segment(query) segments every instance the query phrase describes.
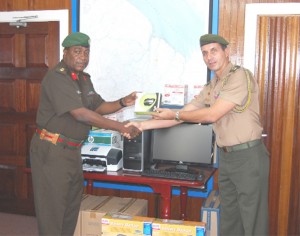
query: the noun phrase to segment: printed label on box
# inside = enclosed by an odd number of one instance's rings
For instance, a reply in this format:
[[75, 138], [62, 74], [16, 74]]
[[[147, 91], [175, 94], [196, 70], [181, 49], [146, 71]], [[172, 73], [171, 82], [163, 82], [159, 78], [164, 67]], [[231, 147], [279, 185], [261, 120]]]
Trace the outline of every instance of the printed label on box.
[[121, 139], [122, 141], [121, 135], [119, 132], [111, 130], [99, 129], [95, 130], [90, 130], [88, 138], [86, 139], [84, 144], [95, 144], [103, 146], [109, 146], [117, 148], [121, 148]]

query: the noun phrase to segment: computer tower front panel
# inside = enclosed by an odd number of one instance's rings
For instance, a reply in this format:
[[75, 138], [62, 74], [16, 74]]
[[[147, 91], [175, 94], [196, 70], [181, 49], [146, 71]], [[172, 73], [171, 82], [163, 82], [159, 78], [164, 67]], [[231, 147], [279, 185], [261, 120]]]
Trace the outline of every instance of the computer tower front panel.
[[123, 145], [123, 170], [128, 171], [142, 171], [149, 166], [150, 162], [150, 159], [151, 131], [143, 131], [140, 135], [133, 139], [130, 139], [124, 138]]

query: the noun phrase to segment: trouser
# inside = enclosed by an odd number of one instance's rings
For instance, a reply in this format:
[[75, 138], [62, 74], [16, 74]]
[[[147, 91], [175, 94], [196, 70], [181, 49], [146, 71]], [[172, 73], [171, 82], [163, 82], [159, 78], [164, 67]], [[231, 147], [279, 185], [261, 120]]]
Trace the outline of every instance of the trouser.
[[259, 236], [268, 235], [268, 209], [269, 163], [269, 154], [263, 143], [258, 145], [244, 150], [231, 152], [225, 152], [221, 149], [219, 149], [219, 173], [218, 182], [221, 200], [220, 211], [220, 232], [221, 236], [251, 236], [255, 235]]
[[34, 202], [39, 231], [40, 235], [58, 236], [61, 235], [73, 235], [76, 226], [81, 200], [83, 188], [83, 181], [82, 162], [80, 152], [80, 148], [75, 150], [71, 150], [66, 147], [57, 146], [47, 141], [39, 139], [38, 135], [35, 134], [31, 142], [30, 155], [34, 197]]

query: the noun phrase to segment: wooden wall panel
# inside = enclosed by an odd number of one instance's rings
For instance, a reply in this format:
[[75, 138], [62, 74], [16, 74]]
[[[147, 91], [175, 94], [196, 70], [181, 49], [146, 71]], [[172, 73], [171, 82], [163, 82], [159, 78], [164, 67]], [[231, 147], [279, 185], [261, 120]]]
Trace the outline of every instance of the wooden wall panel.
[[32, 80], [27, 83], [27, 87], [26, 92], [27, 90], [26, 98], [27, 104], [27, 110], [30, 111], [36, 111], [37, 108], [39, 104], [40, 92], [41, 87], [40, 82], [39, 80]]
[[296, 0], [238, 0], [240, 1], [234, 0], [219, 0], [219, 27], [218, 31], [220, 35], [224, 36], [225, 38], [229, 40], [230, 44], [231, 56], [231, 61], [236, 64], [243, 65], [244, 38], [244, 28], [245, 12], [245, 8], [246, 4], [251, 3], [278, 3], [299, 2]]
[[[263, 124], [268, 135], [267, 142], [267, 146], [271, 154], [270, 187], [270, 215], [279, 217], [270, 217], [271, 232], [277, 232], [281, 235], [287, 234], [288, 230], [289, 215], [289, 211], [291, 199], [291, 193], [295, 191], [292, 182], [292, 174], [295, 168], [294, 163], [297, 163], [298, 159], [293, 150], [296, 145], [293, 139], [299, 137], [296, 131], [297, 123], [297, 110], [299, 106], [297, 94], [299, 94], [299, 86], [297, 89], [297, 83], [299, 83], [299, 75], [297, 78], [297, 63], [299, 63], [297, 56], [299, 50], [298, 45], [300, 34], [300, 17], [289, 16], [279, 17], [271, 17], [259, 17], [259, 30], [258, 37], [259, 45], [257, 66], [256, 76], [263, 87], [261, 87], [261, 100], [265, 101], [261, 107]], [[293, 203], [297, 204], [297, 200]]]
[[[299, 30], [295, 25], [299, 24], [291, 20], [265, 19], [261, 19], [260, 31], [270, 33], [269, 37], [264, 36], [257, 39], [256, 64], [257, 71], [253, 71], [258, 79], [261, 92], [260, 103], [264, 129], [268, 134], [265, 142], [271, 154], [270, 187], [270, 199], [269, 203], [270, 211], [270, 235], [300, 235], [300, 227], [298, 222], [300, 222], [300, 159], [300, 149], [299, 145], [300, 141], [299, 92], [300, 83], [299, 79], [300, 69], [300, 53]], [[231, 55], [231, 62], [243, 65], [243, 59], [244, 43], [244, 27], [245, 7], [247, 3], [279, 3], [300, 2], [293, 0], [247, 0], [237, 1], [219, 0], [219, 34], [228, 39], [230, 43]], [[290, 26], [294, 24], [293, 29]], [[294, 33], [286, 33], [289, 31]], [[239, 16], [236, 22], [237, 15]]]
[[[13, 35], [6, 35], [5, 37], [1, 37], [0, 40], [0, 51], [4, 51], [4, 48], [10, 48], [9, 52], [13, 52], [13, 50], [12, 48], [14, 44], [13, 41]], [[1, 55], [0, 53], [0, 62], [1, 60], [0, 66], [13, 66], [14, 62], [14, 57], [13, 53], [5, 53], [7, 54], [2, 53]]]
[[16, 110], [15, 105], [15, 100], [14, 91], [15, 81], [11, 80], [1, 80], [0, 83], [0, 112], [7, 111], [14, 111]]
[[[8, 155], [6, 156], [17, 155], [17, 150], [16, 148], [17, 144], [17, 140], [11, 140], [7, 138], [2, 138], [0, 144], [0, 148], [2, 151], [2, 153]], [[6, 123], [0, 124], [0, 132], [2, 137], [7, 137], [12, 136], [8, 134], [17, 134], [17, 126], [14, 124], [8, 122]], [[1, 155], [0, 158], [2, 157]]]

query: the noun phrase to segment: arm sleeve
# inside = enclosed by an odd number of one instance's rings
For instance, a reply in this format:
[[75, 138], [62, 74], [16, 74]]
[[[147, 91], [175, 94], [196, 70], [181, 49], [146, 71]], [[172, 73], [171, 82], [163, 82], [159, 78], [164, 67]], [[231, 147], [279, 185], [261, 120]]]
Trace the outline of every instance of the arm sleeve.
[[220, 94], [220, 98], [234, 103], [238, 105], [243, 105], [246, 100], [248, 95], [247, 80], [246, 75], [243, 69], [240, 69], [234, 73], [229, 77]]

